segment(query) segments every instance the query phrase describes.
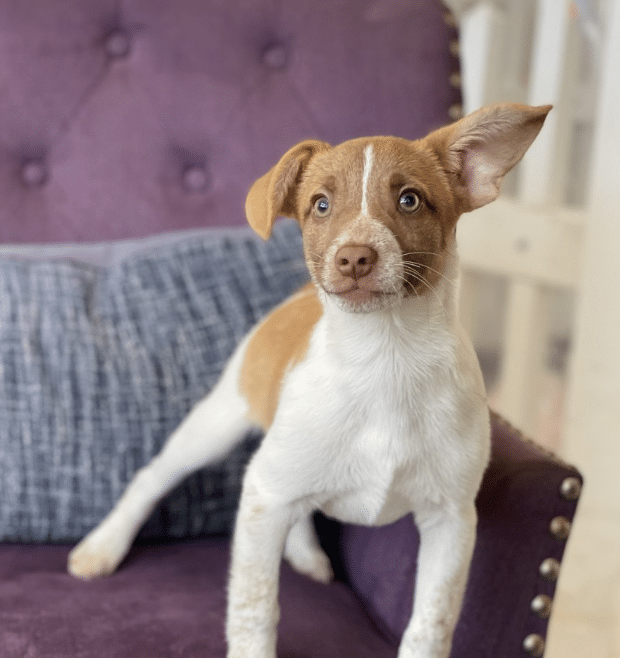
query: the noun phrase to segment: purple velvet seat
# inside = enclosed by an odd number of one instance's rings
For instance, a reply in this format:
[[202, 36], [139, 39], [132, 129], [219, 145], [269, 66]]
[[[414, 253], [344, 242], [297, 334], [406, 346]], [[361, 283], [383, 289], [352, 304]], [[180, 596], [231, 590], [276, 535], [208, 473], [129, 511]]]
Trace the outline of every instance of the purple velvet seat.
[[[225, 592], [228, 558], [228, 541], [212, 539], [175, 544], [134, 548], [126, 566], [109, 578], [86, 584], [73, 580], [65, 571], [68, 546], [3, 546], [0, 551], [0, 624], [0, 655], [4, 658], [86, 656], [146, 658], [218, 658], [225, 655], [224, 620]], [[317, 658], [328, 656], [355, 656], [361, 658], [395, 658], [396, 646], [375, 627], [351, 590], [339, 582], [328, 587], [316, 583], [283, 566], [281, 596], [282, 615], [279, 651], [282, 656]]]
[[[451, 17], [436, 0], [315, 0], [305, 3], [264, 0], [93, 0], [32, 0], [28, 2], [0, 2], [0, 89], [0, 242], [13, 244], [99, 241], [142, 236], [192, 227], [244, 225], [243, 205], [248, 185], [296, 141], [310, 136], [334, 142], [370, 133], [417, 137], [459, 115], [457, 36]], [[65, 572], [68, 545], [0, 544], [0, 658], [53, 658], [225, 656], [223, 633], [228, 547], [225, 537], [136, 546], [121, 569], [108, 579], [91, 583], [77, 582]], [[463, 614], [456, 632], [453, 658], [517, 658], [543, 655], [549, 604], [582, 481], [577, 471], [525, 441], [516, 430], [494, 417], [493, 458], [478, 499], [479, 533]], [[417, 537], [411, 518], [374, 530], [319, 521], [323, 542], [337, 565], [339, 583], [320, 586], [283, 567], [279, 651], [281, 658], [392, 657], [411, 609]]]

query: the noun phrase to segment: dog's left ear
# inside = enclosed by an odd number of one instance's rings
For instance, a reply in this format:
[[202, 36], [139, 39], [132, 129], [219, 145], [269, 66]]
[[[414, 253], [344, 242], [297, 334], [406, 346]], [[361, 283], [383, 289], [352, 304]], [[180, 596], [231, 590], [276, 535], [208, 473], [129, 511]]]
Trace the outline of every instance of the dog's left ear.
[[534, 107], [526, 105], [505, 103], [481, 108], [458, 121], [432, 133], [424, 140], [438, 156], [443, 167], [450, 176], [459, 204], [459, 212], [466, 212], [482, 206], [497, 198], [504, 176], [523, 156], [539, 132], [552, 105]]
[[251, 187], [247, 197], [245, 206], [246, 214], [249, 224], [262, 238], [266, 239], [270, 236], [273, 223], [278, 216], [294, 217], [296, 210], [296, 188], [304, 169], [312, 157], [318, 152], [330, 148], [327, 143], [315, 140], [306, 140], [291, 148], [269, 172], [257, 180]]

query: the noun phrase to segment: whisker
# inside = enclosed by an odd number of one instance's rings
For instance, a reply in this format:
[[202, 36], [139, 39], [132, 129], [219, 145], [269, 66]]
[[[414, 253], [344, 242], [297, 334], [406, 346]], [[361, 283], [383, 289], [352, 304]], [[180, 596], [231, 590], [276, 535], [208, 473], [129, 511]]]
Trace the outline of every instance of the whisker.
[[[417, 273], [412, 273], [415, 279], [426, 286], [435, 296], [441, 307], [444, 316], [447, 317], [447, 311], [444, 304], [443, 300], [439, 296], [437, 292], [431, 285], [423, 276], [416, 272]], [[414, 286], [413, 288], [416, 293], [419, 298]]]
[[[458, 284], [455, 280], [451, 279], [440, 271], [429, 266], [428, 265], [420, 264], [420, 266], [425, 268], [443, 278], [448, 283], [456, 288]], [[410, 274], [416, 274], [418, 273], [415, 265], [411, 263], [407, 262], [403, 262], [403, 267], [406, 272]]]
[[436, 252], [422, 251], [415, 251], [411, 252], [406, 252], [402, 254], [402, 257], [404, 257], [416, 255], [427, 255], [438, 256], [440, 255]]
[[443, 301], [439, 296], [437, 292], [424, 277], [420, 276], [419, 278], [420, 282], [424, 284], [435, 296], [441, 307], [443, 315], [446, 318], [448, 314]]
[[323, 259], [323, 256], [319, 254], [309, 250], [307, 250], [306, 253], [311, 256], [320, 261], [321, 260]]
[[[411, 281], [404, 276], [401, 275], [397, 275], [397, 278], [400, 279], [404, 284], [406, 288], [407, 285], [416, 296], [417, 297], [419, 297], [419, 293], [416, 289], [415, 285], [412, 284]], [[398, 291], [397, 290], [396, 286], [394, 284], [394, 290]]]
[[[419, 265], [426, 268], [430, 271], [434, 272], [455, 287], [458, 285], [456, 281], [449, 278], [442, 272], [430, 266], [423, 263], [420, 263]], [[438, 256], [439, 254], [432, 252], [426, 252], [420, 251], [418, 252], [407, 252], [402, 254], [402, 258], [404, 259], [408, 256], [423, 255]], [[403, 259], [403, 266], [415, 267], [415, 264], [409, 262]]]
[[[439, 257], [441, 255], [437, 252], [423, 251], [413, 251], [411, 252], [406, 252], [400, 255], [403, 257], [419, 255], [427, 255]], [[449, 252], [444, 252], [444, 254], [453, 259], [454, 254]]]

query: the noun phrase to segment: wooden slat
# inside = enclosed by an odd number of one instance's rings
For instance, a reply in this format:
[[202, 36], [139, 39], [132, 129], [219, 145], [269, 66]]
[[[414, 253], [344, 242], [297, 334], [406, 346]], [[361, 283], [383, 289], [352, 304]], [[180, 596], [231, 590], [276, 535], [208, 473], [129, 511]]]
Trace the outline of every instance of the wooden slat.
[[501, 12], [491, 1], [475, 3], [463, 16], [460, 25], [460, 33], [461, 51], [463, 55], [461, 65], [462, 70], [464, 111], [468, 113], [488, 103], [493, 93], [494, 82], [497, 77], [497, 54], [499, 45], [498, 41], [501, 21]]
[[578, 283], [579, 279], [584, 213], [578, 211], [533, 209], [515, 201], [500, 199], [493, 203], [461, 217], [457, 233], [458, 242], [462, 265], [466, 269], [519, 279], [565, 288], [573, 288]]
[[592, 163], [592, 182], [588, 222], [584, 241], [578, 300], [574, 350], [570, 379], [565, 440], [566, 455], [585, 470], [591, 497], [611, 520], [620, 523], [620, 497], [618, 493], [618, 466], [620, 462], [620, 318], [620, 121], [617, 114], [620, 103], [620, 76], [617, 69], [620, 58], [620, 0], [609, 2], [610, 17], [605, 23], [605, 46], [601, 54], [602, 61], [601, 80]]
[[546, 119], [544, 128], [531, 146], [520, 165], [520, 175], [519, 196], [522, 201], [533, 204], [557, 203], [561, 201], [564, 163], [568, 146], [570, 114], [564, 100], [569, 82], [573, 77], [566, 68], [571, 33], [570, 0], [539, 0], [536, 21], [530, 79], [527, 102], [532, 105], [553, 104], [554, 108]]
[[526, 434], [533, 436], [536, 430], [540, 405], [541, 385], [544, 376], [548, 326], [548, 289], [541, 285], [533, 285], [529, 280], [513, 280], [510, 286], [504, 340], [506, 347], [502, 365], [499, 404], [498, 411], [513, 423], [517, 423]]

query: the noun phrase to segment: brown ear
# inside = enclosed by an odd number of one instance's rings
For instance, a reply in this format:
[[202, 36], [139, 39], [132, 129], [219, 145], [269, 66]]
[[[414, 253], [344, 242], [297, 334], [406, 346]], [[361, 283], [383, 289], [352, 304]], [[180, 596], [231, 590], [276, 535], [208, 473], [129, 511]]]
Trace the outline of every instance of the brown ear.
[[454, 184], [461, 212], [471, 211], [496, 199], [504, 176], [523, 156], [541, 129], [546, 116], [551, 109], [551, 105], [535, 107], [526, 105], [506, 103], [484, 107], [466, 116], [462, 119], [429, 135], [425, 140], [435, 152]]
[[269, 172], [254, 182], [247, 196], [245, 207], [248, 222], [255, 232], [265, 239], [270, 236], [273, 223], [278, 216], [294, 217], [295, 213], [295, 193], [301, 174], [313, 155], [319, 151], [329, 148], [327, 143], [315, 140], [306, 140], [291, 148]]

